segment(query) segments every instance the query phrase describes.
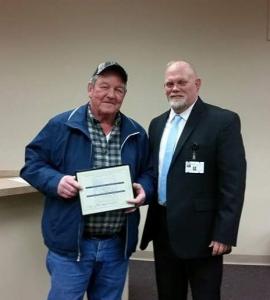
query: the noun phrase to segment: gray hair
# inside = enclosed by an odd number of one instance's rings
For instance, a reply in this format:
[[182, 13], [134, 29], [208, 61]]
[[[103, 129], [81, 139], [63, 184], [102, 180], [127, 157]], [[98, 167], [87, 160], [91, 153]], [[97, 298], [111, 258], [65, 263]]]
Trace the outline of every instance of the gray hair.
[[96, 82], [99, 76], [100, 75], [94, 75], [90, 78], [89, 83], [92, 83], [90, 84], [95, 85]]

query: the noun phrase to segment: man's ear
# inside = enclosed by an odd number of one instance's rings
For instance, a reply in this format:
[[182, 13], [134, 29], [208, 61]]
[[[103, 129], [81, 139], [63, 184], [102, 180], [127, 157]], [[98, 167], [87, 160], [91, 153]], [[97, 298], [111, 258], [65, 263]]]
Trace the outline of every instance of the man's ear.
[[88, 85], [88, 96], [91, 97], [93, 89], [93, 83], [89, 82]]
[[195, 80], [195, 84], [197, 88], [197, 90], [199, 90], [201, 86], [201, 80], [202, 79], [198, 78]]

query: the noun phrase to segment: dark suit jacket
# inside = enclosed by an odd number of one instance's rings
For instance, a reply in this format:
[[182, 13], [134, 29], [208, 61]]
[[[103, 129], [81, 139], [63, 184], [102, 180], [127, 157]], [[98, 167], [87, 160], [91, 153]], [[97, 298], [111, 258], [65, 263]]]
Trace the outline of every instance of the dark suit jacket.
[[[231, 245], [236, 245], [238, 229], [244, 196], [246, 169], [245, 153], [240, 130], [240, 119], [236, 113], [205, 103], [199, 98], [194, 106], [177, 145], [167, 177], [167, 225], [171, 247], [177, 256], [181, 258], [198, 258], [212, 255], [208, 246], [212, 240]], [[169, 114], [168, 111], [150, 121], [149, 135], [153, 161], [156, 177], [158, 173], [158, 160], [161, 137]], [[149, 206], [140, 249], [145, 249], [150, 241], [154, 239], [159, 230], [157, 197]], [[204, 162], [204, 173], [185, 173], [185, 161], [192, 161], [192, 153], [195, 145], [196, 151], [196, 161]]]

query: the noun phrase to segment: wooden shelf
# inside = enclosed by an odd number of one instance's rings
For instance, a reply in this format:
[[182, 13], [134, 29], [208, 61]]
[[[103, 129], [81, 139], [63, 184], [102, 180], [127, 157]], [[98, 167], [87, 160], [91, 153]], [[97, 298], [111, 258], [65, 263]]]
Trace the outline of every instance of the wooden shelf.
[[30, 193], [37, 192], [37, 190], [31, 186], [25, 181], [22, 178], [18, 177], [4, 177], [0, 178], [0, 197], [7, 196], [25, 194]]

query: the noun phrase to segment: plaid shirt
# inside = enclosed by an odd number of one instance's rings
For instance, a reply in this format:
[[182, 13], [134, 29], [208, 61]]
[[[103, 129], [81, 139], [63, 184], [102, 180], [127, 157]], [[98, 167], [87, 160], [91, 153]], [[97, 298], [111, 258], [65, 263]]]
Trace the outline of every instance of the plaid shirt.
[[[119, 165], [121, 164], [120, 141], [120, 130], [121, 116], [118, 112], [114, 124], [109, 136], [108, 141], [102, 129], [99, 121], [95, 119], [91, 112], [90, 106], [89, 106], [87, 119], [88, 121], [88, 127], [92, 144], [92, 152], [94, 157], [93, 164], [93, 168], [98, 168]], [[117, 210], [93, 214], [85, 216], [85, 231], [93, 235], [107, 235], [119, 233], [122, 229], [125, 223], [126, 219], [123, 208], [122, 210]]]

